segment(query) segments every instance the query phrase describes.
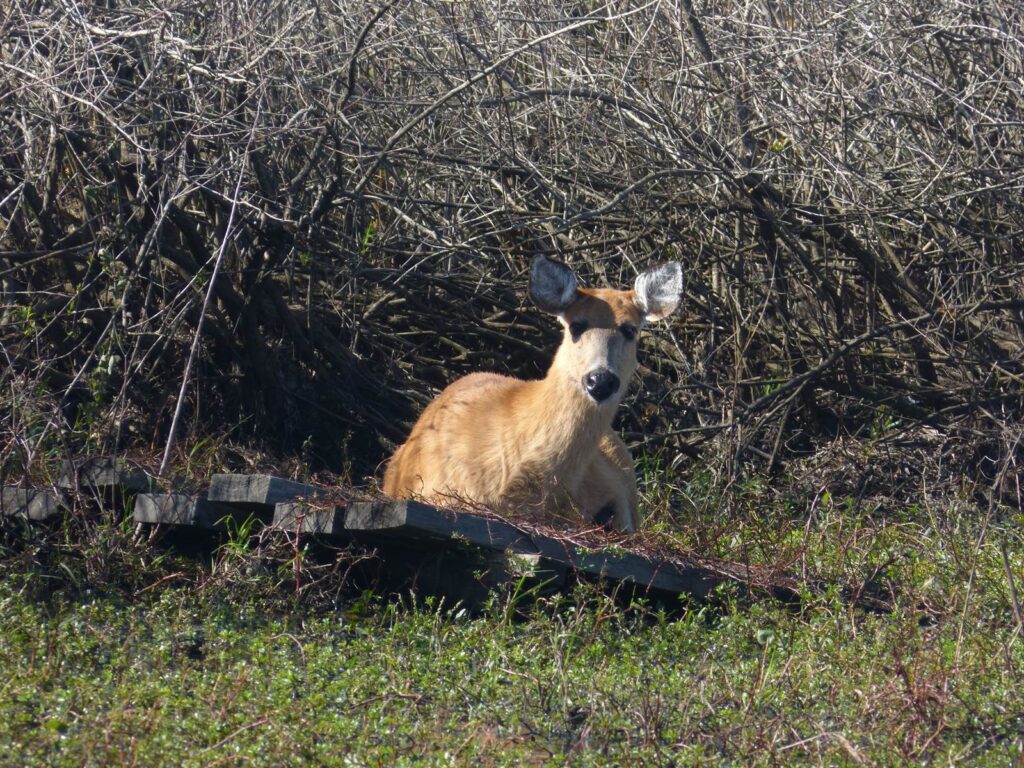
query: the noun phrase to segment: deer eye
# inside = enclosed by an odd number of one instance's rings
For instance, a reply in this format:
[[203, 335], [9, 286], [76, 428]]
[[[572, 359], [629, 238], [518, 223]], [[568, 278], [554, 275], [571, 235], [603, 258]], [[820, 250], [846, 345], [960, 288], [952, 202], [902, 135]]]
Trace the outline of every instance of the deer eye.
[[637, 327], [628, 323], [620, 326], [619, 331], [627, 340], [631, 341], [635, 339], [637, 334]]
[[579, 336], [587, 330], [588, 326], [585, 321], [575, 321], [569, 324], [569, 330], [574, 340], [579, 338]]

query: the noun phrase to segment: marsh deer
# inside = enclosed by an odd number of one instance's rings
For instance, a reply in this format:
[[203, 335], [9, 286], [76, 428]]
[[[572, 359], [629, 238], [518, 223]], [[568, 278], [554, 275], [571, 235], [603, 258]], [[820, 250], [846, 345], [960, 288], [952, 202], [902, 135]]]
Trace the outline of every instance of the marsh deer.
[[539, 255], [532, 263], [529, 293], [540, 310], [556, 315], [563, 327], [563, 338], [545, 378], [527, 381], [491, 373], [472, 373], [452, 383], [423, 411], [406, 442], [393, 455], [384, 475], [384, 494], [399, 498], [417, 498], [440, 505], [454, 501], [471, 501], [504, 513], [534, 509], [550, 515], [574, 504], [588, 520], [631, 532], [639, 527], [635, 473], [629, 451], [610, 425], [636, 367], [638, 333], [645, 323], [668, 317], [678, 305], [681, 291], [681, 266], [675, 262], [639, 274], [631, 290], [581, 288], [572, 269]]

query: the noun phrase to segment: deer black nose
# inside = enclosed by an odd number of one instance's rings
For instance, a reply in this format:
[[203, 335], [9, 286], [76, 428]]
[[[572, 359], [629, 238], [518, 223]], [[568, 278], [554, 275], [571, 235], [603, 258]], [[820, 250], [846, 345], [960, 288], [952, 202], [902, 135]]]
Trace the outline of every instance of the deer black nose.
[[618, 390], [620, 382], [618, 376], [608, 369], [599, 369], [586, 374], [583, 379], [583, 383], [584, 387], [588, 393], [595, 401], [600, 402], [604, 401]]

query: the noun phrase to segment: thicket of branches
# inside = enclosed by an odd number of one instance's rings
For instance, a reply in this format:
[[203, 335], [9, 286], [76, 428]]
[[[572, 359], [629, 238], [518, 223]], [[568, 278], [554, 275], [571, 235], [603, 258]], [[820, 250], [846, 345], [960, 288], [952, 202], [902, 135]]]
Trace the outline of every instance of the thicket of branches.
[[484, 369], [539, 376], [557, 339], [557, 329], [524, 298], [529, 260], [542, 251], [568, 261], [591, 284], [628, 285], [639, 268], [673, 257], [687, 265], [683, 312], [644, 342], [642, 381], [621, 422], [631, 440], [716, 462], [733, 473], [746, 464], [769, 469], [829, 438], [899, 423], [969, 448], [977, 469], [1005, 481], [1016, 468], [1022, 401], [1024, 306], [1024, 33], [1020, 3], [889, 0], [868, 3], [695, 0], [483, 0], [251, 2], [244, 0], [107, 0], [91, 4], [17, 1], [0, 15], [0, 241], [5, 467], [22, 470], [50, 440], [86, 441], [105, 450], [166, 445], [177, 408], [179, 444], [228, 431], [335, 468], [350, 460], [358, 474], [370, 472], [433, 392], [461, 373]]

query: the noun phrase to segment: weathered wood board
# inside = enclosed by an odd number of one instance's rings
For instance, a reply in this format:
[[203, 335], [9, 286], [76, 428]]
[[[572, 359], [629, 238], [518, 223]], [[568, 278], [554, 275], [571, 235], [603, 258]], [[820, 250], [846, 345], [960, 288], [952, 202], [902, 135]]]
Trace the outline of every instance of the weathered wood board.
[[[414, 566], [415, 577], [411, 580], [432, 590], [466, 599], [465, 589], [460, 589], [459, 584], [469, 579], [477, 590], [495, 588], [499, 583], [526, 577], [530, 584], [542, 583], [547, 591], [564, 586], [569, 570], [565, 563], [553, 561], [538, 554], [510, 552], [499, 546], [489, 547], [475, 558], [462, 557], [450, 546], [466, 539], [444, 535], [439, 524], [437, 534], [430, 537], [426, 547], [421, 530], [413, 530], [410, 535], [396, 535], [394, 528], [383, 529], [384, 537], [405, 550], [401, 560], [423, 560]], [[346, 517], [354, 507], [359, 515], [365, 510], [361, 502], [345, 507], [314, 508], [304, 503], [286, 503], [275, 506], [274, 527], [288, 532], [340, 542], [360, 536], [355, 526], [346, 527]], [[448, 554], [438, 560], [440, 548], [449, 544]], [[440, 516], [445, 514], [442, 510], [426, 507]], [[418, 550], [425, 558], [410, 556]], [[406, 562], [398, 569], [408, 571]], [[479, 593], [475, 599], [484, 599]], [[392, 560], [392, 566], [400, 565]]]
[[[316, 486], [269, 475], [217, 474], [212, 478], [206, 499], [178, 493], [152, 493], [153, 479], [138, 467], [122, 460], [98, 459], [67, 465], [65, 482], [84, 488], [103, 489], [114, 495], [136, 493], [132, 516], [139, 523], [190, 526], [202, 529], [223, 529], [226, 519], [254, 513], [280, 531], [338, 541], [364, 539], [395, 555], [387, 564], [400, 572], [406, 559], [417, 579], [430, 567], [438, 571], [437, 582], [466, 580], [457, 563], [478, 560], [488, 565], [489, 578], [513, 580], [525, 575], [530, 581], [564, 585], [570, 572], [626, 585], [639, 592], [704, 597], [725, 580], [745, 581], [743, 575], [723, 568], [715, 570], [677, 558], [653, 558], [612, 546], [597, 548], [576, 544], [564, 537], [545, 536], [509, 521], [482, 514], [444, 510], [414, 501], [381, 500], [320, 507], [306, 502], [327, 491]], [[63, 501], [51, 492], [5, 487], [0, 511], [5, 515], [19, 514], [35, 521], [59, 514]]]
[[289, 502], [275, 505], [273, 527], [289, 532], [297, 533], [301, 535], [312, 535], [330, 538], [348, 538], [344, 525], [345, 507], [331, 507], [324, 509], [312, 508], [306, 504]]
[[668, 560], [656, 561], [632, 553], [588, 549], [557, 539], [535, 535], [505, 522], [478, 515], [441, 510], [415, 501], [355, 502], [349, 506], [344, 517], [345, 529], [351, 532], [371, 533], [380, 536], [395, 536], [407, 539], [460, 539], [472, 544], [493, 549], [537, 556], [591, 576], [632, 584], [641, 589], [705, 597], [724, 580], [723, 576], [709, 569]]
[[267, 515], [272, 515], [277, 504], [292, 502], [298, 499], [315, 496], [318, 491], [316, 486], [268, 475], [215, 474], [211, 480], [207, 496], [208, 500], [247, 509]]
[[62, 461], [62, 472], [57, 484], [60, 488], [71, 489], [81, 488], [96, 491], [119, 491], [131, 494], [155, 490], [156, 484], [155, 479], [139, 466], [127, 460], [107, 457], [102, 457], [73, 461]]
[[51, 491], [10, 486], [4, 486], [0, 498], [0, 516], [19, 517], [34, 521], [42, 521], [57, 517], [61, 514], [65, 506], [63, 500]]
[[226, 518], [239, 516], [239, 510], [204, 499], [197, 498], [184, 494], [164, 493], [162, 494], [140, 494], [136, 496], [133, 511], [133, 520], [138, 523], [189, 526], [211, 530], [224, 528]]

